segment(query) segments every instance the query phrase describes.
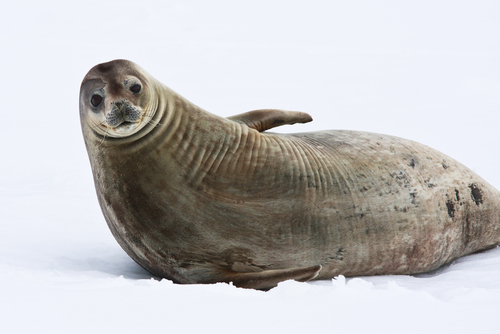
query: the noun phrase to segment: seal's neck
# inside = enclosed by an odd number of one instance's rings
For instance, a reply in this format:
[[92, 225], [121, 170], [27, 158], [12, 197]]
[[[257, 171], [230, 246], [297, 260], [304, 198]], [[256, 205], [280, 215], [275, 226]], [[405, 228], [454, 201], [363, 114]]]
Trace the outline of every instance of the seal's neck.
[[182, 177], [183, 181], [195, 185], [200, 183], [207, 174], [216, 171], [227, 156], [235, 156], [242, 144], [247, 142], [249, 137], [258, 136], [258, 132], [250, 129], [246, 126], [208, 112], [188, 101], [169, 89], [165, 88], [167, 93], [162, 96], [169, 96], [169, 100], [165, 104], [165, 111], [160, 122], [163, 126], [159, 126], [163, 133], [156, 137], [161, 138], [161, 142], [156, 142], [162, 152], [169, 152], [169, 161], [176, 170], [176, 174]]

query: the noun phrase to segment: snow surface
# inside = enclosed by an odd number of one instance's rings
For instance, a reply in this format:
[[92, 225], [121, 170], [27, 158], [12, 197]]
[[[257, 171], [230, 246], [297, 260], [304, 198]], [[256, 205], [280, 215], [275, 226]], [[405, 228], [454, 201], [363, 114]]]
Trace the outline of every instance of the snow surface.
[[311, 123], [276, 130], [281, 133], [335, 128], [370, 131], [394, 135], [419, 141], [460, 160], [499, 189], [500, 99], [500, 1], [488, 1], [270, 1], [102, 1], [3, 1], [0, 13], [0, 90], [3, 125], [0, 134], [0, 333], [134, 333], [140, 331], [184, 333], [295, 333], [304, 332], [353, 333], [440, 333], [497, 332], [500, 307], [500, 248], [460, 259], [448, 266], [428, 275], [364, 277], [307, 283], [285, 282], [269, 292], [239, 289], [226, 284], [206, 285], [175, 285], [167, 280], [155, 280], [124, 253], [110, 234], [99, 209], [79, 124], [78, 107], [79, 84], [86, 73], [95, 64], [118, 58], [130, 59], [188, 99], [211, 112], [227, 116], [258, 108], [278, 108], [308, 112], [316, 119]]

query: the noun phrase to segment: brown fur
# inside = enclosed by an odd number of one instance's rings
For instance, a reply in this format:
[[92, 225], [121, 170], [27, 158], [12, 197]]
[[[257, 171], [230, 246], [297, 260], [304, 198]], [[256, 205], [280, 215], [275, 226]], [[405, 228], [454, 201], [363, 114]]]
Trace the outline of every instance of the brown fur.
[[[390, 136], [350, 131], [327, 131], [286, 135], [260, 132], [277, 125], [308, 121], [306, 114], [272, 110], [252, 112], [227, 119], [213, 115], [192, 104], [157, 81], [133, 63], [121, 60], [99, 65], [91, 70], [82, 82], [80, 110], [83, 132], [91, 164], [100, 205], [110, 229], [118, 242], [135, 261], [155, 275], [168, 278], [180, 283], [232, 282], [239, 286], [267, 289], [286, 279], [325, 279], [340, 275], [414, 274], [432, 270], [461, 256], [497, 245], [500, 241], [500, 193], [469, 169], [443, 154], [416, 142]], [[104, 107], [97, 112], [90, 110], [88, 99], [95, 89], [104, 90], [106, 104], [126, 97], [147, 115], [140, 120], [148, 124], [132, 125], [130, 130], [114, 129], [96, 130], [94, 119], [104, 119], [109, 110]], [[140, 94], [132, 96], [123, 83], [129, 74], [139, 79], [145, 88]]]

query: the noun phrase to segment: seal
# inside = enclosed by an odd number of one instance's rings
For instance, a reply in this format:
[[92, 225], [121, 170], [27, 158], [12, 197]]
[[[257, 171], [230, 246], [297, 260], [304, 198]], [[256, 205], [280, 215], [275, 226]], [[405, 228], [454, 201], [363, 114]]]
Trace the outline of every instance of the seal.
[[123, 249], [140, 265], [154, 275], [170, 279], [177, 283], [201, 283], [232, 282], [235, 286], [267, 290], [286, 280], [328, 279], [339, 275], [352, 276], [390, 274], [415, 274], [431, 271], [459, 257], [500, 244], [500, 193], [471, 170], [446, 155], [416, 142], [387, 135], [343, 130], [288, 134], [264, 132], [280, 125], [309, 122], [313, 119], [306, 113], [270, 109], [252, 111], [227, 118], [220, 117], [201, 109], [162, 84], [133, 62], [116, 60], [93, 67], [83, 79], [80, 94], [80, 113], [82, 129], [93, 173], [96, 191], [102, 211], [112, 233]]

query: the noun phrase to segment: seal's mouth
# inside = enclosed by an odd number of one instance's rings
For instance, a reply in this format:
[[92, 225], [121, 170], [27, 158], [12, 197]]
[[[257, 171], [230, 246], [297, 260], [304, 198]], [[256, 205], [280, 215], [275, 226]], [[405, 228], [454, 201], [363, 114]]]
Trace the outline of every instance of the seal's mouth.
[[114, 127], [107, 133], [113, 133], [119, 136], [127, 136], [135, 132], [139, 124], [139, 122], [131, 122], [125, 121]]
[[123, 122], [117, 126], [114, 127], [116, 128], [128, 128], [138, 123], [134, 122], [125, 121]]

